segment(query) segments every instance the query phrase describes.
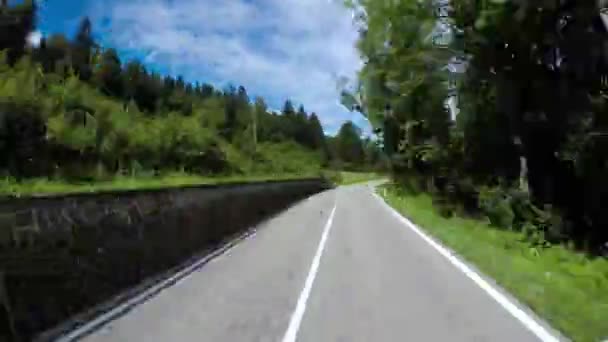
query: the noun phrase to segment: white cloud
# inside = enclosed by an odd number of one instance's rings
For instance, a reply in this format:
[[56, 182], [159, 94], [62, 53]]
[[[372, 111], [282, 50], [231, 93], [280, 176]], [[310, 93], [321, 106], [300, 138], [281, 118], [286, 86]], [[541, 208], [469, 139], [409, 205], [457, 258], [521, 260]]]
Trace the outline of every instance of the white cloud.
[[33, 31], [27, 36], [26, 41], [28, 46], [37, 47], [40, 45], [40, 41], [42, 37], [42, 33], [39, 31]]
[[[338, 76], [355, 77], [361, 63], [354, 44], [358, 36], [350, 12], [341, 5], [340, 0], [164, 0], [135, 0], [127, 2], [122, 1], [101, 5], [96, 15], [109, 17], [112, 23], [111, 30], [104, 35], [110, 44], [146, 52], [145, 62], [166, 65], [172, 73], [182, 73], [187, 79], [210, 80], [217, 84], [231, 81], [237, 84], [242, 84], [252, 93], [275, 99], [291, 99], [297, 103], [303, 103], [308, 111], [316, 111], [328, 132], [335, 131], [341, 122], [355, 118], [357, 114], [349, 113], [338, 104], [339, 95], [336, 86]], [[271, 103], [272, 106], [280, 107], [281, 103]]]

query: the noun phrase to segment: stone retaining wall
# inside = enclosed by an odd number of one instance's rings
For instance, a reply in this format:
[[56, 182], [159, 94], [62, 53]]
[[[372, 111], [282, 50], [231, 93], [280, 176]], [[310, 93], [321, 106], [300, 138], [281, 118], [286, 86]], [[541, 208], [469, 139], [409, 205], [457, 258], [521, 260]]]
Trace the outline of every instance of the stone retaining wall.
[[149, 191], [110, 192], [20, 199], [10, 198], [0, 199], [0, 341], [27, 341], [81, 312], [111, 298], [153, 276], [177, 266], [198, 253], [215, 248], [225, 239], [236, 234], [309, 195], [329, 188], [330, 184], [321, 178], [295, 181], [284, 181], [189, 187]]

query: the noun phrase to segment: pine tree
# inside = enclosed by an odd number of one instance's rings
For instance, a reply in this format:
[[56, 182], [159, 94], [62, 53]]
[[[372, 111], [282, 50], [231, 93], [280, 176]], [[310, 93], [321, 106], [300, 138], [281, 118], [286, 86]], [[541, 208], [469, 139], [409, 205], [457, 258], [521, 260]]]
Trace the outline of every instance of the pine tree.
[[95, 82], [102, 92], [109, 95], [121, 98], [124, 96], [124, 87], [125, 85], [123, 81], [122, 68], [120, 59], [115, 49], [110, 48], [104, 51], [101, 56], [100, 64], [94, 74]]
[[308, 121], [310, 135], [310, 139], [312, 148], [317, 149], [321, 149], [326, 153], [327, 147], [325, 143], [325, 137], [323, 129], [317, 115], [313, 112], [309, 118]]
[[94, 41], [92, 34], [92, 25], [89, 17], [84, 17], [79, 25], [73, 45], [72, 61], [75, 72], [79, 75], [80, 79], [87, 81], [92, 77], [92, 63], [93, 49], [97, 46]]
[[336, 145], [338, 156], [342, 161], [356, 165], [362, 164], [364, 160], [364, 155], [363, 144], [361, 138], [361, 130], [350, 121], [348, 121], [342, 125], [336, 137]]
[[294, 116], [295, 116], [295, 112], [292, 101], [290, 100], [286, 100], [284, 104], [282, 112], [286, 117], [291, 118]]
[[233, 85], [229, 85], [227, 89], [224, 92], [224, 123], [222, 133], [225, 138], [231, 141], [236, 131], [237, 125], [238, 105], [238, 101], [237, 97], [236, 90]]

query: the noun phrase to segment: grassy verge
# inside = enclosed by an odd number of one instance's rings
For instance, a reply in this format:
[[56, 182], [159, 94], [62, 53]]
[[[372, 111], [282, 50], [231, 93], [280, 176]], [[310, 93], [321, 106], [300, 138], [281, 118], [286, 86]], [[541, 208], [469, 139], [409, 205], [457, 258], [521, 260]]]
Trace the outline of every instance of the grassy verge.
[[325, 176], [338, 185], [353, 184], [381, 178], [379, 174], [371, 173], [329, 171], [325, 172], [317, 172], [291, 173], [279, 173], [275, 174], [269, 173], [253, 175], [207, 176], [202, 176], [176, 172], [160, 176], [118, 176], [108, 180], [88, 182], [72, 182], [60, 179], [36, 178], [18, 182], [12, 178], [0, 179], [0, 195], [10, 195], [23, 196], [41, 194], [58, 194], [91, 192], [109, 190], [120, 190], [153, 189], [191, 185], [218, 184], [237, 182], [296, 179], [314, 177]]
[[459, 217], [447, 218], [441, 217], [433, 207], [431, 198], [426, 194], [412, 195], [392, 185], [385, 185], [379, 192], [391, 206], [405, 215], [494, 279], [556, 328], [575, 341], [598, 341], [608, 338], [608, 260], [600, 258], [591, 258], [562, 245], [540, 250], [530, 248], [520, 233], [491, 227], [484, 221]]
[[382, 178], [382, 175], [376, 173], [370, 172], [353, 172], [342, 171], [340, 174], [340, 178], [338, 182], [339, 185], [348, 185], [352, 184], [361, 183]]
[[319, 173], [293, 174], [236, 175], [234, 176], [211, 176], [207, 177], [176, 172], [162, 176], [145, 176], [131, 177], [125, 176], [115, 177], [110, 180], [90, 182], [69, 182], [65, 180], [41, 178], [27, 180], [18, 182], [10, 178], [0, 179], [0, 195], [10, 195], [23, 196], [39, 194], [58, 194], [91, 192], [109, 190], [120, 190], [153, 189], [191, 185], [219, 184], [235, 182], [296, 179], [312, 177], [318, 177]]

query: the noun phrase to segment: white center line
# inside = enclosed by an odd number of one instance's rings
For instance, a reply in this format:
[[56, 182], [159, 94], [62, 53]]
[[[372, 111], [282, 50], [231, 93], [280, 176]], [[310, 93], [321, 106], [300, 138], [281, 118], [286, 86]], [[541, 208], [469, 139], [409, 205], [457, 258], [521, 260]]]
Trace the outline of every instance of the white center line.
[[296, 342], [297, 335], [302, 319], [306, 309], [306, 304], [312, 288], [319, 266], [329, 232], [330, 231], [336, 208], [335, 203], [334, 206], [327, 221], [323, 231], [322, 236], [315, 254], [303, 289], [300, 295], [295, 309], [291, 317], [288, 328], [281, 342]]

